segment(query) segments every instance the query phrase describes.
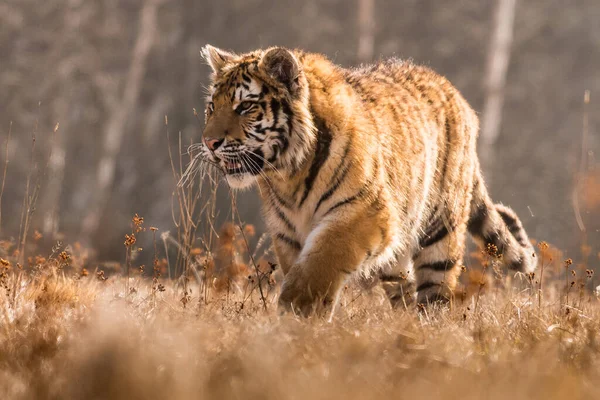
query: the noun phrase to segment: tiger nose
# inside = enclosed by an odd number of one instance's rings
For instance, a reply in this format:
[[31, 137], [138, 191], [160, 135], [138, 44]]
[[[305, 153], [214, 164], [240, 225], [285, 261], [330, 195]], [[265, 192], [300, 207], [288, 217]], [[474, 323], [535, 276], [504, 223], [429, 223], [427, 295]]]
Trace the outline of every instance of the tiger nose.
[[224, 141], [224, 139], [212, 138], [204, 138], [204, 141], [205, 145], [210, 149], [208, 150], [215, 151]]

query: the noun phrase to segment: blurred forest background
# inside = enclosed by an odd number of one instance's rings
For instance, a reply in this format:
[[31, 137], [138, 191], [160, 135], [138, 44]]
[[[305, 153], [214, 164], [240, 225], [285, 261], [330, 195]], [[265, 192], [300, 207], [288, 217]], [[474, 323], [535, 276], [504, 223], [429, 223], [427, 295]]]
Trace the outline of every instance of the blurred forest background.
[[[174, 229], [171, 207], [175, 184], [166, 147], [170, 145], [177, 159], [179, 131], [184, 144], [200, 140], [203, 125], [193, 116], [192, 108], [201, 109], [209, 70], [198, 53], [206, 43], [240, 52], [276, 44], [324, 53], [344, 67], [392, 56], [413, 59], [416, 63], [428, 65], [451, 80], [480, 114], [498, 93], [504, 97], [497, 134], [490, 133], [482, 143], [482, 158], [494, 200], [509, 204], [519, 213], [531, 237], [552, 243], [577, 260], [583, 242], [592, 246], [584, 252], [597, 255], [600, 235], [600, 175], [594, 153], [599, 150], [600, 105], [600, 2], [596, 0], [559, 0], [495, 1], [383, 0], [246, 0], [218, 1], [104, 0], [1, 0], [0, 11], [0, 167], [6, 164], [5, 144], [11, 129], [5, 190], [2, 199], [2, 236], [17, 236], [29, 175], [31, 184], [41, 183], [32, 223], [49, 241], [62, 236], [66, 242], [80, 241], [96, 249], [99, 260], [123, 259], [122, 241], [134, 213], [144, 216], [148, 224], [165, 231]], [[237, 202], [243, 219], [263, 230], [256, 193], [244, 193]], [[226, 190], [218, 195], [223, 219], [230, 204]], [[166, 134], [164, 115], [169, 116], [170, 144]], [[584, 106], [584, 92], [590, 93], [590, 103]], [[32, 165], [32, 136], [36, 138]]]

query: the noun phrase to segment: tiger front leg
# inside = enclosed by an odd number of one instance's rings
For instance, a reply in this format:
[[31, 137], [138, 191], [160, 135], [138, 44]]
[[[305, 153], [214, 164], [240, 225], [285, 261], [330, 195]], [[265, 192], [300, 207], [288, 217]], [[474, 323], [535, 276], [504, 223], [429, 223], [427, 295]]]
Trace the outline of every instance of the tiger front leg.
[[309, 236], [296, 262], [285, 275], [279, 300], [280, 307], [306, 316], [316, 312], [320, 314], [329, 310], [333, 312], [339, 296], [340, 290], [352, 273], [356, 272], [368, 256], [380, 237], [379, 230], [374, 224], [367, 224], [362, 221], [353, 221], [353, 223], [339, 224], [323, 227], [317, 227]]

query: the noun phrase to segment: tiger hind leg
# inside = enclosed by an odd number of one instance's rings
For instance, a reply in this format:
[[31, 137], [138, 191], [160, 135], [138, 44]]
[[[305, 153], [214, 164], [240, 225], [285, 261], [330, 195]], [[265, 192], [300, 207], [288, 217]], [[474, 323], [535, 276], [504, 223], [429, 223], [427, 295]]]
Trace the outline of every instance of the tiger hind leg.
[[414, 258], [417, 298], [417, 304], [427, 305], [437, 302], [448, 302], [451, 298], [461, 272], [465, 248], [466, 234], [466, 224], [462, 224], [450, 229], [443, 229], [442, 234], [435, 235], [435, 240], [430, 240], [417, 252]]
[[393, 308], [407, 308], [414, 304], [415, 300], [415, 280], [412, 260], [411, 257], [403, 256], [399, 256], [391, 267], [380, 273], [379, 278], [381, 285], [385, 292]]

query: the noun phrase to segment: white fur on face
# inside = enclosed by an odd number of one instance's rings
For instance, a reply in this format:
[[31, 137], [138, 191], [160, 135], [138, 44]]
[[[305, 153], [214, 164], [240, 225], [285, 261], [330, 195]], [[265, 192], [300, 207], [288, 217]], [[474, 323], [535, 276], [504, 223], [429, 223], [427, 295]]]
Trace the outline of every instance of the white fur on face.
[[252, 187], [256, 182], [256, 178], [250, 174], [246, 173], [245, 174], [227, 175], [226, 179], [230, 187], [236, 189], [247, 189]]

